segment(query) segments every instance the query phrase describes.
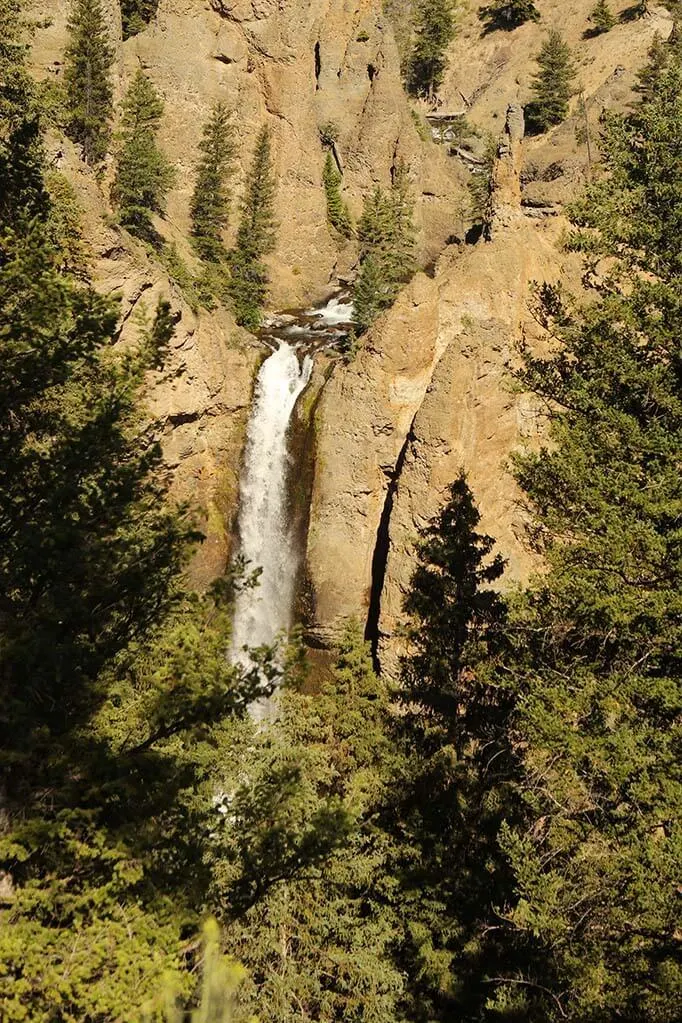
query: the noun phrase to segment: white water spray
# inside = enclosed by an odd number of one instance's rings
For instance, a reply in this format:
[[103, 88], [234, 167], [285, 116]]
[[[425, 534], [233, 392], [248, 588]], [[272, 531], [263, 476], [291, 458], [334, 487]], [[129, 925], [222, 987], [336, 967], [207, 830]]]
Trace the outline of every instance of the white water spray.
[[[257, 587], [241, 591], [237, 597], [233, 624], [232, 659], [248, 667], [252, 664], [244, 648], [273, 644], [280, 633], [291, 626], [297, 559], [287, 515], [287, 477], [288, 471], [287, 430], [297, 399], [309, 381], [313, 365], [312, 356], [306, 356], [300, 365], [295, 349], [284, 342], [262, 365], [257, 380], [252, 411], [248, 429], [244, 466], [241, 478], [239, 524], [240, 552], [247, 561], [249, 570], [262, 569]], [[267, 707], [254, 707], [254, 717], [267, 715]]]

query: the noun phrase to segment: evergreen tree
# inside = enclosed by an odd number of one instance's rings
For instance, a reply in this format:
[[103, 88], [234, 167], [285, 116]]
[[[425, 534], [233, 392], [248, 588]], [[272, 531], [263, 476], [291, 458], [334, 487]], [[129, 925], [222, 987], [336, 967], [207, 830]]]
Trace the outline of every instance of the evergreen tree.
[[327, 217], [330, 224], [342, 235], [348, 238], [352, 233], [352, 226], [349, 211], [340, 194], [340, 186], [342, 182], [342, 176], [336, 165], [332, 152], [327, 152], [323, 174], [323, 183], [325, 190], [327, 205]]
[[402, 285], [413, 275], [415, 267], [414, 250], [414, 226], [413, 221], [414, 201], [410, 187], [407, 167], [401, 162], [395, 169], [392, 186], [388, 193], [378, 186], [365, 201], [362, 216], [358, 226], [361, 265], [354, 291], [355, 322], [363, 329], [367, 329], [382, 310], [392, 305]]
[[538, 524], [536, 535], [549, 570], [526, 594], [514, 617], [514, 651], [505, 668], [524, 693], [511, 738], [524, 757], [520, 794], [526, 820], [500, 832], [520, 900], [506, 917], [513, 927], [512, 944], [538, 942], [524, 969], [499, 969], [501, 1005], [525, 992], [523, 1013], [542, 1020], [643, 1019], [672, 1023], [682, 1012], [682, 985], [675, 899], [682, 861], [679, 815], [682, 787], [678, 749], [682, 686], [682, 535], [680, 531], [682, 419], [678, 327], [682, 305], [679, 234], [682, 211], [682, 174], [678, 155], [682, 144], [682, 68], [673, 50], [653, 74], [647, 69], [647, 90], [631, 113], [605, 121], [604, 172], [574, 209], [580, 228], [573, 243], [612, 258], [609, 280], [598, 282], [595, 300], [586, 310], [575, 310], [552, 287], [542, 290], [542, 310], [560, 345], [555, 355], [542, 359], [527, 352], [523, 383], [541, 396], [550, 412], [551, 445], [518, 461], [518, 479], [531, 500]]
[[267, 292], [268, 272], [262, 258], [272, 252], [275, 246], [275, 233], [274, 208], [275, 182], [272, 169], [270, 129], [265, 125], [259, 134], [247, 182], [246, 193], [242, 204], [241, 219], [235, 246], [230, 255], [230, 267], [231, 271], [230, 292], [237, 322], [251, 330], [258, 328]]
[[66, 130], [69, 137], [82, 146], [84, 159], [90, 166], [99, 162], [106, 156], [111, 135], [110, 124], [113, 111], [113, 93], [111, 76], [114, 54], [110, 41], [101, 0], [74, 0], [68, 25], [69, 39], [65, 52], [65, 80], [68, 116]]
[[239, 1022], [258, 1016], [279, 1023], [302, 1017], [328, 1023], [340, 1020], [372, 1020], [376, 1023], [395, 1023], [404, 980], [392, 960], [392, 947], [400, 927], [399, 915], [392, 903], [393, 882], [385, 873], [389, 837], [379, 828], [379, 814], [394, 781], [397, 757], [389, 728], [388, 691], [373, 672], [370, 652], [355, 624], [344, 634], [331, 678], [312, 697], [291, 689], [279, 695], [280, 709], [275, 728], [254, 736], [252, 728], [230, 743], [231, 776], [226, 777], [222, 828], [215, 834], [216, 880], [215, 899], [222, 907], [225, 948], [246, 966], [250, 974], [240, 993]]
[[529, 21], [540, 22], [540, 14], [533, 0], [494, 0], [489, 4], [479, 8], [478, 15], [479, 19], [485, 23], [485, 33], [499, 29], [511, 31]]
[[407, 72], [407, 86], [414, 95], [432, 98], [442, 83], [445, 71], [448, 63], [447, 50], [454, 37], [456, 25], [455, 8], [454, 0], [418, 0], [415, 17], [415, 40], [408, 59]]
[[[226, 717], [242, 710], [263, 686], [253, 671], [247, 676], [230, 666], [225, 655], [230, 612], [221, 586], [202, 597], [187, 593], [181, 572], [195, 534], [185, 511], [173, 508], [168, 500], [155, 432], [139, 404], [145, 373], [160, 367], [175, 324], [169, 305], [161, 300], [138, 345], [116, 352], [118, 306], [69, 274], [70, 240], [63, 253], [47, 188], [14, 190], [24, 207], [0, 206], [0, 728], [3, 819], [0, 837], [0, 1003], [7, 1023], [135, 1018], [141, 1000], [156, 991], [166, 973], [173, 972], [180, 993], [189, 995], [193, 983], [182, 967], [181, 941], [205, 890], [199, 822], [214, 815], [211, 749]], [[0, 4], [0, 18], [10, 30], [0, 45], [2, 60], [15, 40], [19, 64], [0, 84], [0, 138], [6, 140], [21, 126], [21, 98], [33, 99], [25, 81], [16, 5]], [[4, 179], [17, 182], [27, 150], [10, 146], [2, 150]], [[30, 119], [32, 172], [40, 174], [40, 123]]]
[[224, 104], [217, 103], [204, 127], [202, 139], [199, 146], [201, 154], [197, 167], [197, 178], [191, 203], [192, 237], [201, 258], [209, 262], [219, 262], [225, 254], [222, 235], [228, 221], [230, 202], [228, 182], [233, 169], [236, 147], [231, 116]]
[[142, 31], [156, 14], [158, 7], [159, 0], [121, 0], [121, 9], [123, 33], [123, 38], [126, 39]]
[[392, 819], [397, 822], [396, 843], [400, 849], [397, 874], [402, 880], [400, 899], [406, 921], [402, 955], [407, 975], [411, 978], [408, 1019], [480, 1019], [490, 992], [485, 976], [494, 975], [499, 961], [496, 938], [496, 903], [506, 898], [510, 879], [496, 842], [502, 819], [513, 814], [511, 798], [517, 760], [507, 737], [514, 702], [512, 690], [494, 671], [504, 645], [507, 611], [499, 592], [491, 587], [503, 575], [503, 560], [493, 553], [493, 539], [477, 532], [479, 516], [463, 472], [451, 486], [446, 504], [421, 534], [417, 549], [418, 561], [405, 607], [410, 616], [409, 655], [404, 658], [401, 671], [403, 713], [395, 725], [407, 762], [407, 772], [399, 781]]
[[535, 99], [526, 106], [526, 118], [530, 131], [543, 132], [560, 123], [567, 116], [569, 99], [573, 93], [573, 81], [575, 77], [575, 70], [570, 49], [557, 30], [551, 30], [541, 49], [537, 59], [540, 70], [534, 77], [532, 86]]
[[164, 108], [162, 101], [152, 84], [142, 71], [138, 70], [129, 87], [124, 100], [115, 179], [112, 186], [111, 200], [118, 209], [121, 224], [139, 237], [154, 240], [156, 236], [151, 219], [153, 213], [164, 213], [166, 195], [174, 180], [175, 172], [168, 160], [158, 146], [156, 138]]
[[354, 320], [358, 327], [363, 331], [368, 329], [387, 305], [385, 304], [387, 296], [385, 279], [378, 261], [373, 255], [369, 255], [362, 263], [355, 282], [353, 294]]
[[20, 232], [35, 215], [46, 215], [49, 204], [43, 178], [44, 155], [39, 107], [34, 88], [26, 67], [25, 27], [22, 22], [20, 0], [0, 0], [0, 222]]
[[616, 23], [616, 19], [612, 12], [607, 0], [599, 0], [590, 15], [590, 20], [594, 27], [593, 34], [598, 35], [610, 31]]

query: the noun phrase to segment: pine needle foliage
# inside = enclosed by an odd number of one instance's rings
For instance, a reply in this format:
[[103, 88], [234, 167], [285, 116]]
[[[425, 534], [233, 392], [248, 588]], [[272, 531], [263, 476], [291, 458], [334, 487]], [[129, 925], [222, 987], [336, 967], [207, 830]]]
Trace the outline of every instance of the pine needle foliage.
[[590, 21], [593, 26], [592, 34], [597, 35], [605, 33], [611, 30], [616, 23], [616, 19], [609, 5], [608, 0], [598, 0], [598, 2], [591, 12], [590, 17]]
[[595, 302], [581, 310], [550, 287], [541, 289], [539, 310], [559, 343], [555, 355], [543, 359], [526, 352], [522, 383], [542, 397], [550, 411], [551, 446], [517, 460], [517, 477], [531, 502], [538, 526], [536, 537], [550, 571], [525, 596], [515, 617], [516, 653], [507, 666], [525, 692], [511, 740], [524, 751], [521, 793], [526, 821], [501, 832], [520, 898], [509, 916], [515, 943], [534, 933], [539, 943], [523, 975], [539, 1019], [647, 1019], [672, 1023], [682, 1012], [682, 988], [674, 895], [682, 864], [682, 837], [679, 824], [682, 783], [678, 751], [682, 687], [682, 548], [679, 452], [682, 447], [682, 413], [678, 327], [682, 306], [679, 235], [682, 210], [682, 67], [673, 50], [646, 71], [646, 91], [628, 114], [608, 118], [603, 133], [603, 173], [571, 212], [580, 225], [573, 244], [611, 258], [609, 277], [596, 279]]
[[497, 30], [512, 31], [518, 27], [530, 21], [539, 23], [541, 16], [533, 0], [494, 0], [490, 4], [480, 7], [478, 11], [478, 19], [485, 23], [484, 33], [488, 33]]
[[[0, 692], [0, 765], [3, 781], [3, 822], [0, 837], [0, 1002], [6, 1023], [136, 1019], [141, 1005], [173, 972], [179, 992], [189, 996], [193, 984], [182, 968], [181, 939], [203, 899], [201, 838], [212, 813], [211, 749], [222, 726], [263, 688], [256, 671], [247, 678], [228, 663], [229, 587], [222, 583], [202, 597], [187, 591], [182, 569], [198, 535], [187, 512], [169, 502], [156, 432], [141, 403], [146, 373], [161, 369], [176, 321], [168, 302], [160, 299], [153, 317], [140, 326], [139, 342], [117, 351], [118, 305], [75, 277], [70, 268], [71, 230], [51, 209], [50, 191], [44, 186], [14, 191], [12, 207], [0, 206]], [[18, 180], [28, 150], [3, 144], [21, 131], [21, 107], [26, 97], [32, 172], [42, 173], [40, 123], [34, 121], [26, 82], [20, 27], [6, 2], [0, 12], [9, 31], [0, 47], [0, 61], [12, 47], [19, 64], [0, 85], [3, 177]], [[67, 232], [64, 252], [55, 221]]]
[[530, 132], [542, 133], [564, 120], [568, 112], [569, 101], [574, 91], [575, 68], [570, 49], [558, 31], [553, 29], [549, 32], [537, 58], [539, 70], [533, 79], [532, 85], [534, 100], [526, 106], [526, 119]]
[[269, 274], [263, 258], [275, 249], [274, 199], [276, 186], [272, 168], [271, 137], [270, 129], [266, 124], [259, 134], [247, 180], [246, 191], [242, 204], [241, 217], [236, 243], [229, 256], [231, 278], [229, 288], [232, 304], [238, 324], [255, 331], [260, 325], [262, 309], [266, 299]]
[[118, 210], [120, 223], [135, 235], [153, 242], [157, 236], [152, 224], [152, 215], [164, 213], [166, 196], [175, 178], [175, 171], [167, 158], [158, 145], [157, 138], [164, 107], [163, 102], [150, 80], [138, 69], [129, 87], [123, 103], [123, 112], [116, 156], [116, 173], [111, 192], [112, 202]]
[[327, 218], [331, 226], [337, 230], [342, 236], [349, 238], [352, 234], [352, 225], [350, 215], [340, 193], [340, 187], [343, 179], [331, 152], [327, 152], [323, 173], [323, 183], [325, 191], [327, 206]]
[[410, 185], [408, 167], [401, 162], [395, 169], [392, 186], [388, 192], [378, 187], [365, 200], [362, 217], [358, 225], [361, 265], [354, 289], [355, 322], [365, 331], [374, 321], [380, 312], [392, 305], [402, 285], [413, 276], [415, 268], [414, 254], [415, 232], [413, 220], [414, 200]]
[[157, 12], [159, 0], [121, 0], [121, 9], [123, 33], [123, 38], [126, 39], [144, 30]]
[[236, 1021], [244, 1023], [255, 1016], [279, 1023], [302, 1017], [330, 1023], [340, 1020], [371, 1020], [375, 1023], [395, 1023], [405, 982], [391, 955], [400, 926], [398, 908], [392, 904], [392, 884], [387, 872], [389, 846], [378, 820], [395, 778], [397, 755], [388, 727], [390, 712], [386, 687], [373, 673], [370, 651], [356, 623], [345, 631], [331, 676], [313, 696], [290, 689], [281, 694], [277, 727], [260, 736], [248, 731], [232, 740], [226, 763], [233, 773], [226, 779], [224, 813], [215, 837], [215, 899], [222, 907], [223, 940], [228, 951], [246, 966], [249, 974], [239, 993]]
[[414, 41], [407, 63], [407, 87], [412, 94], [430, 99], [434, 96], [442, 83], [448, 63], [447, 49], [454, 38], [456, 27], [455, 0], [418, 0], [414, 17]]
[[46, 216], [49, 202], [43, 179], [44, 151], [40, 108], [34, 84], [29, 76], [26, 64], [26, 27], [22, 20], [22, 6], [19, 0], [0, 0], [0, 216], [3, 225], [21, 231], [34, 216]]
[[224, 103], [218, 103], [214, 107], [208, 120], [204, 126], [202, 138], [199, 145], [200, 157], [197, 166], [196, 182], [190, 206], [193, 242], [201, 258], [210, 263], [220, 262], [226, 255], [222, 235], [228, 223], [230, 207], [229, 180], [233, 170], [236, 153], [236, 143], [231, 115]]
[[65, 66], [64, 79], [67, 101], [67, 135], [82, 147], [84, 161], [91, 166], [101, 162], [107, 154], [111, 135], [110, 125], [113, 113], [113, 100], [112, 71], [114, 56], [101, 0], [74, 0], [68, 24], [69, 39], [65, 52]]

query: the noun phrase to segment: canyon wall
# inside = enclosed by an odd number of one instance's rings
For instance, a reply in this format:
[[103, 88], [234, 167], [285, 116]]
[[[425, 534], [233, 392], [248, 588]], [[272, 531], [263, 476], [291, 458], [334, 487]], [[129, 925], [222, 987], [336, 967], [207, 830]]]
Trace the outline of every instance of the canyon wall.
[[[532, 312], [531, 283], [560, 280], [577, 295], [581, 287], [579, 258], [566, 252], [562, 243], [568, 226], [562, 209], [587, 180], [597, 147], [602, 112], [624, 109], [631, 100], [637, 73], [656, 34], [667, 37], [672, 27], [667, 10], [655, 7], [646, 18], [620, 25], [605, 37], [582, 41], [592, 3], [582, 4], [576, 10], [552, 4], [542, 6], [543, 24], [531, 23], [512, 33], [483, 34], [474, 9], [466, 14], [451, 53], [450, 66], [437, 111], [462, 115], [499, 136], [489, 237], [471, 245], [450, 245], [437, 262], [432, 280], [420, 274], [368, 334], [365, 347], [349, 367], [337, 366], [318, 408], [316, 465], [308, 547], [308, 570], [316, 605], [309, 631], [313, 644], [328, 644], [350, 616], [366, 620], [380, 665], [391, 673], [402, 650], [403, 604], [414, 568], [415, 541], [446, 497], [448, 486], [464, 468], [481, 514], [481, 529], [494, 537], [507, 565], [502, 586], [525, 580], [537, 567], [526, 539], [527, 514], [510, 470], [510, 457], [518, 448], [540, 443], [545, 423], [533, 399], [514, 389], [512, 373], [520, 340], [539, 348], [547, 342]], [[529, 100], [533, 61], [548, 27], [559, 23], [582, 56], [578, 70], [584, 105], [575, 96], [568, 119], [545, 136], [522, 139], [523, 104]]]
[[[428, 263], [441, 251], [460, 207], [465, 177], [461, 168], [421, 139], [402, 89], [396, 45], [378, 0], [162, 0], [147, 30], [123, 42], [118, 0], [104, 0], [115, 54], [114, 81], [117, 102], [138, 66], [152, 79], [166, 104], [159, 141], [178, 169], [165, 216], [155, 222], [161, 237], [173, 243], [190, 270], [197, 266], [189, 240], [189, 208], [202, 125], [215, 102], [222, 100], [234, 113], [239, 145], [229, 245], [237, 223], [237, 209], [256, 136], [264, 122], [272, 127], [274, 167], [278, 183], [276, 200], [277, 248], [270, 259], [272, 308], [290, 308], [319, 299], [352, 273], [357, 247], [337, 237], [327, 225], [322, 170], [325, 156], [319, 128], [332, 124], [337, 134], [337, 149], [344, 169], [343, 196], [354, 214], [359, 216], [363, 195], [377, 184], [389, 185], [397, 161], [407, 161], [417, 197], [420, 260]], [[92, 251], [92, 271], [96, 286], [122, 298], [121, 344], [134, 339], [141, 316], [151, 316], [159, 295], [170, 298], [177, 321], [176, 336], [166, 372], [150, 381], [150, 406], [158, 422], [174, 497], [198, 504], [207, 540], [194, 565], [195, 580], [205, 582], [225, 567], [237, 502], [240, 459], [255, 370], [262, 353], [254, 338], [237, 328], [228, 311], [196, 312], [150, 252], [112, 224], [108, 202], [113, 160], [97, 175], [83, 164], [75, 147], [54, 131], [49, 142], [54, 165], [73, 183], [83, 210], [84, 232]], [[33, 42], [33, 63], [38, 78], [60, 82], [67, 39], [68, 0], [50, 0], [33, 11], [41, 18]]]

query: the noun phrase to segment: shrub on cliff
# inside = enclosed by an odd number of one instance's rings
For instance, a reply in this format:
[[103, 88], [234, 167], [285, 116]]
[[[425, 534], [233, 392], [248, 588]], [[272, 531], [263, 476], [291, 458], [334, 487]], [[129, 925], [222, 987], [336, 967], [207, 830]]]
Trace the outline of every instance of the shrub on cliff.
[[159, 5], [159, 0], [121, 0], [121, 7], [123, 38], [126, 39], [144, 30], [156, 13]]
[[403, 162], [396, 167], [391, 189], [387, 192], [379, 187], [365, 200], [362, 216], [358, 226], [361, 264], [354, 291], [355, 322], [364, 330], [368, 328], [382, 310], [391, 306], [403, 284], [412, 277], [415, 267], [414, 245], [415, 231], [413, 222], [414, 200], [410, 187], [408, 169]]
[[65, 70], [64, 77], [67, 101], [67, 135], [82, 147], [84, 160], [91, 165], [103, 160], [107, 152], [111, 134], [110, 123], [113, 111], [113, 91], [111, 77], [114, 55], [110, 41], [101, 0], [74, 0], [68, 24], [69, 38], [65, 52]]
[[340, 187], [343, 178], [337, 167], [332, 153], [328, 152], [325, 161], [323, 176], [327, 207], [327, 217], [330, 225], [345, 237], [350, 237], [352, 233], [352, 226], [349, 211], [341, 196]]
[[488, 33], [497, 30], [511, 31], [529, 21], [538, 22], [541, 16], [533, 0], [494, 0], [489, 4], [478, 9], [478, 19], [485, 23], [484, 32]]

